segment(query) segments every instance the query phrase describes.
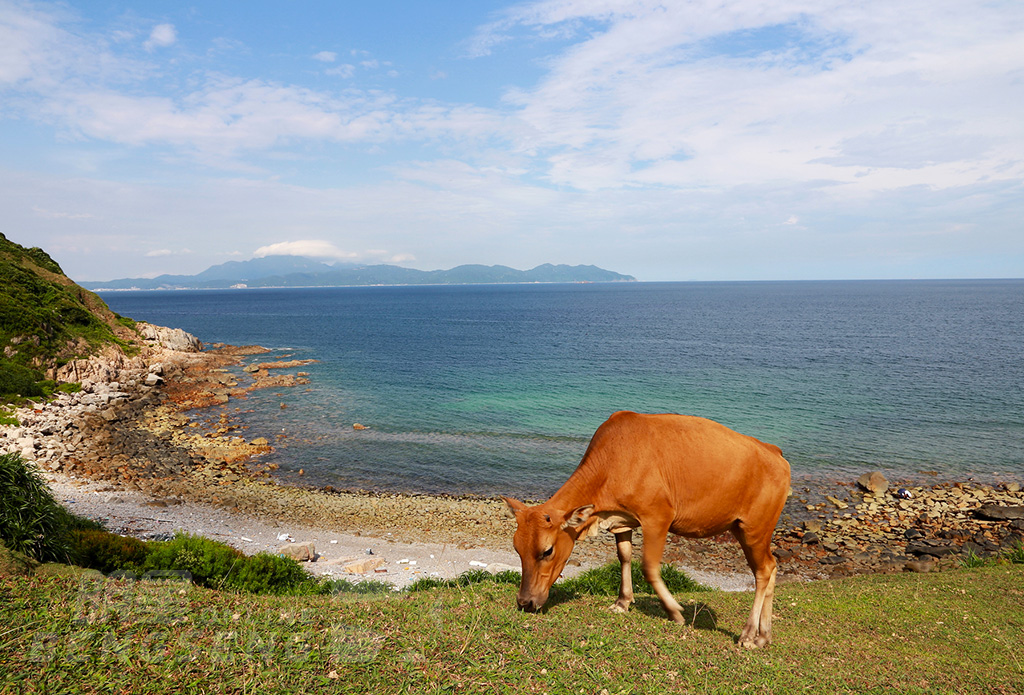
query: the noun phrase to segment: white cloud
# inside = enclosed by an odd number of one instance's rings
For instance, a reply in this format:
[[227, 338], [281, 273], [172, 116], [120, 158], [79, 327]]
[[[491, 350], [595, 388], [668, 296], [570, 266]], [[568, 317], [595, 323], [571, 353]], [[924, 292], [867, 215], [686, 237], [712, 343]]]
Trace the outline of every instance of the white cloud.
[[253, 257], [260, 258], [268, 256], [281, 255], [336, 259], [337, 260], [352, 260], [358, 258], [359, 254], [344, 251], [338, 248], [331, 242], [323, 240], [297, 240], [299, 241], [280, 242], [260, 247], [254, 252]]
[[337, 59], [337, 53], [330, 51], [320, 51], [312, 56], [313, 59], [322, 62], [329, 63], [334, 63]]
[[144, 46], [147, 51], [152, 51], [157, 48], [165, 48], [174, 45], [177, 40], [177, 33], [174, 25], [165, 23], [155, 26]]
[[338, 76], [347, 79], [354, 76], [356, 69], [354, 65], [345, 63], [325, 70], [325, 74], [333, 76]]

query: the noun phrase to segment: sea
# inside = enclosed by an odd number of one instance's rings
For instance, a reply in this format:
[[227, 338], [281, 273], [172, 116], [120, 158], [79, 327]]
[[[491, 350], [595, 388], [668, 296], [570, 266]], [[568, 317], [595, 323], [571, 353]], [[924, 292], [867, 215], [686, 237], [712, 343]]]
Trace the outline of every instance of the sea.
[[278, 445], [270, 457], [282, 482], [380, 491], [548, 497], [576, 467], [595, 429], [615, 410], [702, 415], [782, 448], [796, 479], [849, 480], [874, 469], [906, 482], [1024, 479], [1024, 280], [953, 280], [561, 284], [307, 288], [107, 292], [102, 297], [120, 315], [189, 331], [206, 343], [259, 344], [275, 351], [269, 358], [308, 359], [309, 386], [260, 390], [228, 405], [246, 427], [246, 438], [264, 436]]

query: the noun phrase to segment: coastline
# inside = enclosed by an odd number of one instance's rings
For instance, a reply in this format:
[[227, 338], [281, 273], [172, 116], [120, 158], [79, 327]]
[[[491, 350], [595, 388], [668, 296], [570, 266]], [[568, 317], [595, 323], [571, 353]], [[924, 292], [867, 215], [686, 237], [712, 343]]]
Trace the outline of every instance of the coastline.
[[[303, 565], [315, 573], [388, 581], [399, 587], [424, 576], [453, 577], [470, 569], [518, 569], [519, 561], [510, 544], [515, 527], [500, 499], [337, 490], [281, 485], [272, 476], [274, 443], [262, 438], [246, 440], [238, 418], [248, 393], [258, 388], [287, 388], [309, 383], [301, 362], [284, 355], [270, 361], [266, 348], [216, 345], [200, 352], [198, 339], [154, 326], [152, 341], [131, 360], [102, 357], [70, 365], [84, 392], [16, 412], [23, 426], [0, 429], [0, 449], [16, 450], [37, 463], [58, 498], [75, 513], [104, 520], [110, 531], [157, 539], [178, 530], [207, 535], [249, 552], [276, 551], [289, 541], [314, 543], [319, 560]], [[862, 492], [849, 482], [794, 478], [792, 495], [775, 535], [780, 581], [803, 581], [867, 572], [921, 571], [955, 565], [965, 549], [979, 555], [996, 552], [1022, 536], [1024, 520], [995, 521], [976, 518], [976, 510], [985, 503], [1024, 507], [1019, 481], [1005, 481], [1002, 488], [968, 482], [943, 482], [930, 486], [908, 484], [912, 499], [898, 499], [890, 489], [877, 495]], [[664, 558], [705, 583], [734, 590], [752, 589], [752, 579], [736, 542], [728, 536], [698, 540], [670, 539]], [[566, 575], [615, 560], [613, 539], [601, 536], [578, 543]], [[232, 370], [247, 361], [240, 382]]]

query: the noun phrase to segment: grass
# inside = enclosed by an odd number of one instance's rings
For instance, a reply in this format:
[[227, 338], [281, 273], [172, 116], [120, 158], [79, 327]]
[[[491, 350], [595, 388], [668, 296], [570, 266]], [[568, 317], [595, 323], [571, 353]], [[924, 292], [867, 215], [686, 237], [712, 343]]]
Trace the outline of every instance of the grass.
[[763, 651], [746, 652], [735, 645], [752, 600], [750, 593], [698, 592], [676, 594], [695, 626], [683, 628], [668, 621], [655, 597], [641, 594], [629, 615], [608, 612], [609, 597], [585, 595], [557, 600], [543, 613], [531, 615], [513, 610], [516, 585], [490, 581], [370, 597], [349, 593], [304, 597], [256, 596], [214, 591], [176, 582], [76, 581], [68, 579], [0, 578], [0, 688], [5, 692], [198, 692], [330, 692], [647, 693], [673, 692], [956, 693], [1024, 693], [1024, 658], [1017, 653], [1024, 624], [1024, 565], [1004, 564], [938, 573], [859, 577], [829, 582], [779, 585], [776, 597], [775, 643]]

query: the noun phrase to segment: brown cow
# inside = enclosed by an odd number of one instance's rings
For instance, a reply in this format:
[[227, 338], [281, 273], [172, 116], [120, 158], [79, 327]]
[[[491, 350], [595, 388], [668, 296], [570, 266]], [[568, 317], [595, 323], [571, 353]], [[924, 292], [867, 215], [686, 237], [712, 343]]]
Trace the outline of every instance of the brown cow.
[[518, 521], [513, 543], [522, 561], [522, 580], [517, 599], [520, 608], [532, 612], [541, 608], [579, 538], [606, 530], [614, 534], [623, 575], [619, 595], [611, 609], [625, 613], [633, 601], [631, 574], [632, 530], [638, 527], [643, 531], [643, 571], [673, 621], [684, 623], [680, 607], [661, 579], [660, 566], [668, 531], [684, 537], [706, 537], [729, 531], [738, 539], [756, 581], [753, 609], [738, 642], [746, 648], [762, 647], [770, 642], [776, 562], [770, 550], [771, 537], [789, 493], [790, 467], [778, 447], [739, 433], [708, 419], [671, 414], [644, 414], [617, 412], [598, 428], [578, 468], [546, 503], [530, 507], [516, 500], [503, 497]]

